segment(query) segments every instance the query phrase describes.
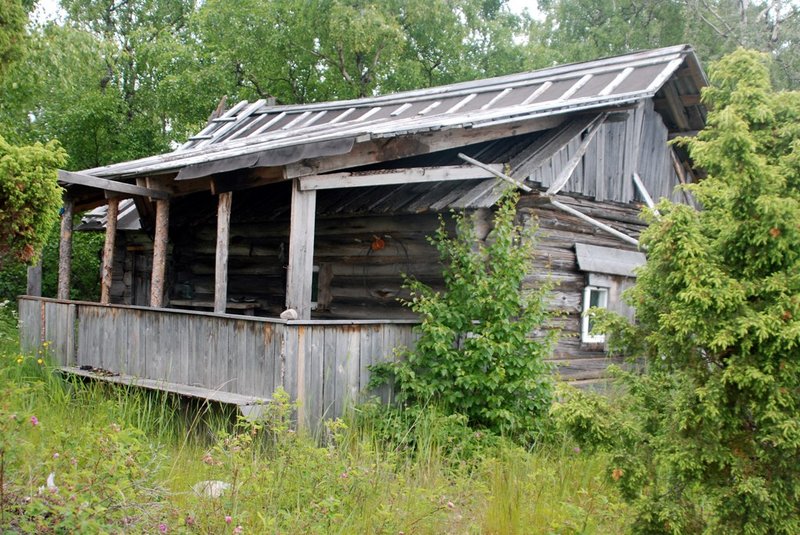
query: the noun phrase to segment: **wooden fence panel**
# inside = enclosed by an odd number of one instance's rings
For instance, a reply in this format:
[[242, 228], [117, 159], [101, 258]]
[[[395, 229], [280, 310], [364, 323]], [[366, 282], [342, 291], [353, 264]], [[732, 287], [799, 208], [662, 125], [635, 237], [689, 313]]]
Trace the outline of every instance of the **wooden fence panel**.
[[[87, 365], [130, 376], [265, 398], [269, 398], [278, 387], [282, 387], [303, 406], [297, 413], [303, 423], [313, 428], [323, 419], [340, 416], [348, 404], [359, 400], [369, 381], [368, 366], [393, 358], [394, 345], [413, 343], [412, 322], [331, 321], [288, 322], [126, 306], [103, 306], [94, 304], [25, 297], [20, 299], [20, 338], [23, 349], [38, 351], [43, 338], [48, 341], [56, 362], [61, 365]], [[389, 400], [387, 387], [380, 395]]]
[[20, 299], [18, 307], [20, 336], [20, 349], [24, 354], [35, 353], [41, 347], [42, 319], [44, 307], [44, 303], [39, 301], [24, 299]]

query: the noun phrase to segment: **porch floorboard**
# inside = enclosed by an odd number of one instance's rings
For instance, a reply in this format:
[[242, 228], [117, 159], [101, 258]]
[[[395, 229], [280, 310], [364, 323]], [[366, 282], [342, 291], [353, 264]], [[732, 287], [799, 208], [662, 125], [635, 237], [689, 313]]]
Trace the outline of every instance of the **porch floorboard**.
[[168, 392], [184, 396], [198, 398], [228, 404], [234, 404], [240, 407], [246, 416], [250, 411], [243, 408], [255, 408], [269, 403], [271, 399], [244, 395], [196, 386], [167, 382], [160, 380], [147, 379], [124, 374], [110, 375], [105, 375], [71, 366], [62, 366], [58, 369], [68, 374], [124, 385]]

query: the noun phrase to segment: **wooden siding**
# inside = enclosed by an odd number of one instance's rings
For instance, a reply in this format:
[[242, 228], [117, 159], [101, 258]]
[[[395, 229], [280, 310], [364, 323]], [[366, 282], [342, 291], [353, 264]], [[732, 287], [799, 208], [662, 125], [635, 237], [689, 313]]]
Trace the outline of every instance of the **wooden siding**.
[[[391, 359], [396, 347], [413, 345], [416, 338], [411, 321], [288, 321], [125, 306], [104, 306], [92, 303], [61, 301], [43, 298], [22, 297], [19, 302], [21, 346], [24, 352], [38, 352], [46, 340], [52, 358], [57, 365], [89, 366], [140, 378], [194, 386], [217, 391], [267, 398], [280, 386], [299, 402], [298, 418], [314, 426], [323, 418], [340, 416], [348, 402], [355, 401], [365, 392], [369, 378], [368, 366]], [[375, 393], [389, 399], [388, 389]]]
[[[549, 308], [558, 314], [551, 322], [551, 328], [560, 329], [560, 335], [552, 357], [559, 373], [571, 380], [587, 380], [603, 377], [608, 363], [619, 363], [622, 359], [606, 357], [603, 344], [586, 344], [581, 341], [581, 321], [583, 290], [587, 284], [588, 274], [579, 269], [574, 247], [577, 242], [615, 248], [635, 250], [635, 248], [584, 222], [549, 205], [545, 199], [534, 197], [524, 197], [519, 204], [519, 216], [526, 226], [537, 225], [537, 236], [538, 240], [530, 273], [523, 282], [523, 287], [534, 288], [548, 280], [555, 285], [549, 299]], [[604, 223], [635, 237], [645, 228], [638, 216], [639, 208], [633, 205], [623, 205], [563, 197], [563, 202]], [[634, 283], [632, 279], [621, 277], [611, 277], [615, 282], [609, 296], [609, 308], [624, 315], [631, 316], [633, 311], [621, 301], [619, 293]]]

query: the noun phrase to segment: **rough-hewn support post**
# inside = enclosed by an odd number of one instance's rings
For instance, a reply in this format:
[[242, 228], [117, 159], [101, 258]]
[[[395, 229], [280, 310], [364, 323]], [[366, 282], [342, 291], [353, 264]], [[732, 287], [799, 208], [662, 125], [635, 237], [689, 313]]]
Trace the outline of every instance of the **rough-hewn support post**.
[[232, 200], [232, 192], [219, 193], [218, 200], [217, 233], [215, 275], [214, 308], [214, 313], [222, 313], [226, 312], [227, 296], [228, 261], [229, 247], [230, 221]]
[[119, 205], [119, 198], [113, 197], [108, 200], [106, 230], [102, 261], [101, 278], [101, 304], [110, 304], [110, 294], [112, 282], [114, 253]]
[[42, 259], [41, 254], [36, 264], [27, 268], [27, 284], [26, 295], [41, 297], [42, 285]]
[[156, 217], [153, 256], [153, 263], [151, 279], [151, 285], [150, 306], [157, 308], [163, 307], [163, 305], [168, 237], [169, 213], [169, 200], [160, 199], [156, 201]]
[[58, 282], [57, 299], [69, 300], [70, 295], [70, 280], [72, 257], [73, 209], [74, 205], [73, 200], [65, 194], [64, 199], [64, 208], [61, 221], [61, 226], [59, 252], [59, 261]]
[[287, 278], [286, 299], [286, 307], [297, 311], [299, 319], [310, 319], [312, 287], [316, 199], [316, 190], [301, 191], [299, 187], [299, 181], [295, 178], [292, 191], [290, 226], [289, 259]]

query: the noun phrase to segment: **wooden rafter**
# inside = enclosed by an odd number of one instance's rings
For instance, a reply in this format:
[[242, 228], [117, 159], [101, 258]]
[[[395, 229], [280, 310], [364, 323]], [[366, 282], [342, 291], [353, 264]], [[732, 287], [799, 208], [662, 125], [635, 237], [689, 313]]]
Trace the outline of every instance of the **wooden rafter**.
[[165, 191], [114, 181], [81, 173], [59, 170], [58, 173], [58, 182], [65, 184], [81, 185], [119, 194], [133, 196], [149, 197], [155, 199], [169, 199], [169, 193]]
[[[346, 188], [427, 182], [437, 182], [459, 180], [484, 179], [494, 177], [496, 173], [471, 165], [450, 166], [407, 168], [376, 172], [345, 172], [311, 176], [299, 178], [301, 191]], [[499, 171], [503, 170], [501, 164], [491, 164], [486, 167]]]

